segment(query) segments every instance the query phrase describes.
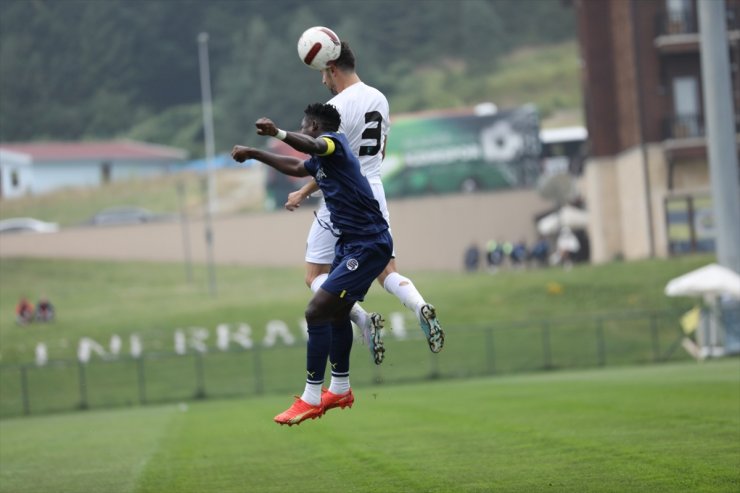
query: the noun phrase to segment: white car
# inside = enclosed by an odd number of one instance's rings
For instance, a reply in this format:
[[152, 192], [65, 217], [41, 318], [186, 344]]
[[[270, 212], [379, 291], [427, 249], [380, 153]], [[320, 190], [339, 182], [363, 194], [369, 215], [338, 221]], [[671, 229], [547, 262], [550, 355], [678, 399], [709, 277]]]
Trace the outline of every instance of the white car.
[[144, 208], [132, 206], [115, 206], [103, 210], [94, 215], [89, 222], [94, 225], [113, 225], [136, 224], [146, 223], [157, 220], [158, 216], [150, 210]]
[[27, 218], [13, 218], [2, 220], [0, 220], [0, 234], [11, 233], [31, 232], [40, 233], [48, 233], [57, 232], [60, 230], [58, 223], [52, 223], [25, 217]]

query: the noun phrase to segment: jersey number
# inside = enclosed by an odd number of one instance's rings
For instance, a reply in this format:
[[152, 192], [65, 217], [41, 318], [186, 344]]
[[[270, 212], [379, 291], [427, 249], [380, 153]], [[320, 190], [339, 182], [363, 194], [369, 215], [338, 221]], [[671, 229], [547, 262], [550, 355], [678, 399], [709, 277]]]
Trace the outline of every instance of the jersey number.
[[381, 147], [382, 125], [382, 115], [376, 111], [365, 113], [365, 123], [376, 123], [376, 125], [366, 128], [361, 135], [362, 139], [371, 139], [375, 141], [374, 145], [364, 146], [360, 146], [359, 152], [359, 156], [363, 156], [367, 155], [374, 156], [380, 151]]

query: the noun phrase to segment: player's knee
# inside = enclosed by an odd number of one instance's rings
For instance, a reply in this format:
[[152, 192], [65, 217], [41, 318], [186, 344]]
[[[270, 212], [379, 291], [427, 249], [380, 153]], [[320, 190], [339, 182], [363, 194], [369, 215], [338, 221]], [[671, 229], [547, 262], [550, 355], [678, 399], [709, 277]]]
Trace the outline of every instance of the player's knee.
[[307, 324], [317, 324], [324, 323], [328, 321], [328, 317], [326, 315], [325, 310], [323, 306], [317, 303], [312, 300], [308, 305], [304, 313], [306, 320]]

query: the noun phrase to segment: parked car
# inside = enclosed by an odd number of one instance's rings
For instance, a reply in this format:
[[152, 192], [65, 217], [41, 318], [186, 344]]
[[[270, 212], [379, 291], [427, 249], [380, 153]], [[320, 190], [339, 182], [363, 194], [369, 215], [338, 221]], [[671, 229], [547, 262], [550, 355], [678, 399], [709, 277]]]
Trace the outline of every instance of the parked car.
[[89, 222], [94, 225], [113, 225], [136, 224], [146, 223], [163, 219], [165, 216], [153, 212], [145, 208], [133, 206], [115, 206], [103, 210], [94, 215]]
[[20, 233], [24, 232], [47, 233], [56, 232], [60, 230], [58, 223], [47, 222], [32, 218], [26, 217], [21, 218], [11, 218], [3, 220], [0, 220], [0, 233]]

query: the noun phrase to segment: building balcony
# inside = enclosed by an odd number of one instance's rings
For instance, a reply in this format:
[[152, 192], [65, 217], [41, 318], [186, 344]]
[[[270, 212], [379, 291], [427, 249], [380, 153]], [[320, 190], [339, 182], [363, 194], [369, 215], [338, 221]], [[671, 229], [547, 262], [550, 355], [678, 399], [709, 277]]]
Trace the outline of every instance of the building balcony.
[[[682, 159], [693, 159], [697, 158], [706, 159], [707, 148], [706, 129], [703, 115], [684, 115], [664, 118], [662, 123], [663, 147], [669, 160]], [[740, 113], [735, 114], [735, 132], [737, 136], [738, 148], [740, 152]]]
[[[699, 29], [697, 12], [692, 11], [670, 13], [662, 12], [655, 17], [655, 33], [654, 46], [662, 53], [676, 53], [699, 52]], [[728, 36], [730, 40], [736, 42], [740, 34], [740, 4], [727, 5], [726, 15]]]
[[686, 11], [681, 13], [661, 13], [656, 16], [656, 32], [658, 37], [663, 36], [670, 36], [690, 34], [698, 34], [698, 25], [696, 13]]
[[705, 137], [705, 132], [704, 119], [703, 115], [682, 115], [680, 116], [673, 116], [665, 118], [663, 122], [663, 136], [664, 140], [669, 140], [688, 139], [700, 137]]

